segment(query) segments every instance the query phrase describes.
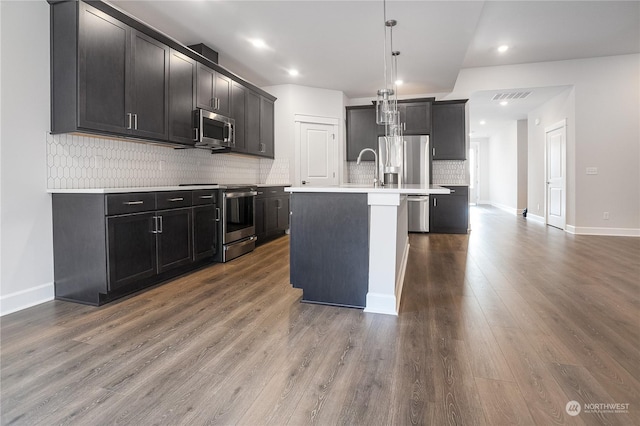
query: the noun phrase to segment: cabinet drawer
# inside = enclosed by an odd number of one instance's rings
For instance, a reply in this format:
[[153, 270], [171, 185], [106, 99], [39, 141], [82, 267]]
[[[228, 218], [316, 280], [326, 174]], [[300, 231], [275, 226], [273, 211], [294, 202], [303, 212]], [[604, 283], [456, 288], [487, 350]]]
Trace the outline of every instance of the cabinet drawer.
[[280, 186], [273, 186], [269, 187], [261, 187], [257, 189], [258, 194], [257, 197], [260, 198], [275, 196], [280, 196], [285, 195], [284, 188], [286, 187]]
[[192, 204], [192, 191], [172, 191], [170, 192], [156, 192], [156, 198], [157, 208], [158, 210], [185, 207], [190, 207]]
[[217, 202], [217, 196], [218, 190], [214, 189], [210, 190], [197, 190], [192, 192], [192, 204], [195, 206], [199, 205], [216, 204]]
[[140, 193], [135, 193], [113, 194], [106, 195], [107, 215], [114, 215], [141, 212], [155, 210], [156, 206], [155, 199], [155, 193], [149, 193], [144, 192]]

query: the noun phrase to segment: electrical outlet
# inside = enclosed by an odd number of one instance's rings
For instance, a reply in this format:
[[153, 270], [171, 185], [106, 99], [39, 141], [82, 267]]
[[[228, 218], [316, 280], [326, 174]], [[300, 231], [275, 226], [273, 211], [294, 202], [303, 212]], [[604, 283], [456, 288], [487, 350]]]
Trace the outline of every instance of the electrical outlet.
[[598, 168], [596, 167], [587, 167], [586, 170], [586, 174], [589, 175], [597, 175], [598, 173]]
[[609, 220], [610, 217], [609, 212], [604, 212], [603, 215], [603, 220]]

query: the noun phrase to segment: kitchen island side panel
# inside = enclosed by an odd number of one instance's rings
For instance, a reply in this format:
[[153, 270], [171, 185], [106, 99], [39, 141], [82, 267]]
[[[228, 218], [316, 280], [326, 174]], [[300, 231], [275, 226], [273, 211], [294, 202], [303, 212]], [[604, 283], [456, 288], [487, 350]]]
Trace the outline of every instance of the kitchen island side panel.
[[303, 290], [303, 301], [333, 305], [364, 308], [368, 289], [369, 257], [369, 208], [366, 194], [334, 193], [293, 193], [291, 199], [290, 276], [292, 285]]

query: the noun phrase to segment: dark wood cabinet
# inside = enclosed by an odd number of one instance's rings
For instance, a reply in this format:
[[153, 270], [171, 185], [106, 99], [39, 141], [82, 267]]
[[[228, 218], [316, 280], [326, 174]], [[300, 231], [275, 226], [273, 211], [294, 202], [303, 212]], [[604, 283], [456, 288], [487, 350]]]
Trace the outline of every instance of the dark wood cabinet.
[[210, 190], [147, 192], [111, 194], [53, 194], [54, 260], [55, 295], [59, 299], [98, 305], [171, 278], [212, 261], [218, 250], [219, 214], [216, 203], [217, 189]]
[[452, 186], [447, 188], [451, 189], [451, 194], [434, 194], [430, 195], [430, 233], [467, 233], [469, 222], [469, 204], [468, 187], [464, 186]]
[[[75, 127], [122, 134], [127, 133], [129, 126], [128, 76], [130, 67], [131, 30], [129, 26], [86, 4], [80, 3], [78, 14], [77, 54], [78, 73], [77, 77], [78, 103], [78, 122], [69, 123], [71, 128]], [[70, 93], [63, 93], [64, 89], [77, 91], [70, 87], [75, 84], [73, 64], [66, 64], [62, 55], [54, 56], [52, 73], [53, 93], [56, 101], [61, 101]], [[65, 25], [65, 11], [61, 8], [53, 14], [54, 24], [57, 17], [62, 20], [54, 29], [54, 40], [60, 41], [52, 47], [70, 50], [74, 46], [61, 46], [63, 42], [75, 42], [75, 25], [65, 29], [60, 26]], [[54, 104], [52, 131], [57, 131], [56, 125], [61, 126], [60, 120], [72, 121], [76, 99], [72, 99], [67, 103]], [[73, 55], [75, 51], [62, 51], [68, 55]], [[76, 6], [70, 3], [70, 7]]]
[[165, 210], [156, 212], [156, 219], [159, 223], [159, 229], [156, 234], [157, 240], [157, 258], [158, 274], [174, 268], [186, 265], [192, 262], [192, 208], [182, 208], [178, 209]]
[[[52, 46], [52, 129], [54, 133], [81, 130], [111, 133], [166, 141], [168, 134], [168, 93], [169, 47], [164, 44], [97, 9], [84, 3], [70, 2], [71, 6], [63, 6], [52, 13], [53, 31]], [[78, 15], [70, 8], [78, 7]], [[77, 65], [77, 75], [73, 72]]]
[[231, 115], [231, 79], [200, 63], [197, 68], [197, 106], [226, 116]]
[[466, 100], [459, 101], [449, 101], [437, 102], [433, 104], [432, 113], [432, 135], [431, 139], [433, 160], [465, 160], [467, 155], [467, 145], [466, 104]]
[[194, 145], [195, 137], [195, 126], [193, 120], [193, 112], [195, 108], [196, 90], [195, 86], [196, 78], [196, 61], [172, 49], [170, 54], [169, 73], [169, 141], [187, 145]]
[[258, 188], [258, 194], [256, 197], [255, 219], [256, 223], [256, 235], [258, 238], [258, 244], [268, 241], [276, 237], [283, 235], [289, 227], [290, 198], [288, 193], [284, 192], [284, 186], [274, 186]]
[[271, 100], [252, 91], [248, 91], [246, 96], [245, 123], [245, 130], [246, 152], [250, 154], [271, 158], [274, 158], [274, 102]]
[[231, 102], [232, 110], [231, 116], [235, 121], [235, 144], [233, 150], [234, 151], [243, 153], [247, 151], [247, 146], [246, 129], [247, 125], [246, 121], [247, 113], [246, 111], [247, 107], [247, 89], [239, 83], [233, 82], [232, 85], [232, 98]]
[[[370, 148], [377, 151], [378, 145], [378, 136], [384, 133], [384, 127], [376, 125], [376, 117], [375, 106], [370, 106], [358, 106], [346, 107], [347, 161], [356, 161], [361, 149]], [[362, 155], [362, 161], [374, 161], [374, 154], [367, 152]]]
[[107, 261], [109, 274], [108, 285], [108, 290], [113, 291], [129, 286], [143, 279], [152, 277], [157, 274], [156, 236], [153, 232], [154, 228], [154, 213], [138, 213], [107, 217], [108, 241], [108, 257]]
[[403, 133], [406, 135], [422, 135], [431, 134], [431, 102], [425, 102], [398, 103], [398, 109], [400, 114], [400, 118], [403, 128]]

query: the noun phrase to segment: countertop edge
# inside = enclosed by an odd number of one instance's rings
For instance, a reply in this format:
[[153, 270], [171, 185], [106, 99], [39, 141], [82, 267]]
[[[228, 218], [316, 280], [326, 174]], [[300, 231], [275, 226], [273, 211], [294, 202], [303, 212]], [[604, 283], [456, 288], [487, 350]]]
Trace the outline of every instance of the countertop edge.
[[436, 185], [431, 185], [428, 187], [417, 187], [403, 188], [360, 186], [347, 186], [325, 187], [291, 187], [285, 188], [285, 192], [294, 193], [298, 192], [303, 193], [368, 193], [391, 194], [414, 195], [447, 194], [451, 193], [449, 189]]

